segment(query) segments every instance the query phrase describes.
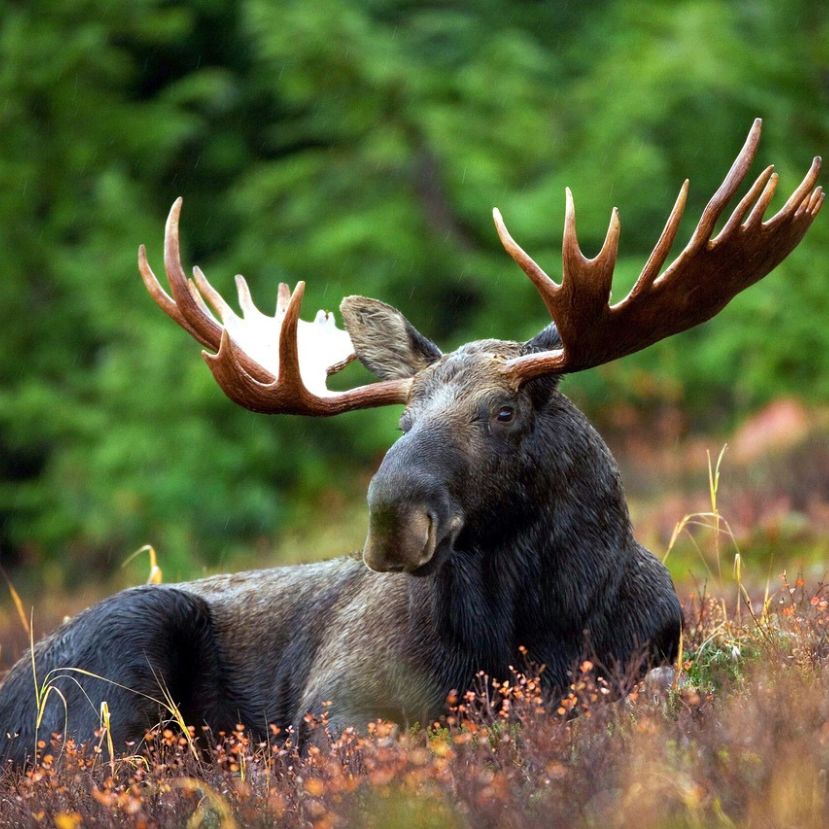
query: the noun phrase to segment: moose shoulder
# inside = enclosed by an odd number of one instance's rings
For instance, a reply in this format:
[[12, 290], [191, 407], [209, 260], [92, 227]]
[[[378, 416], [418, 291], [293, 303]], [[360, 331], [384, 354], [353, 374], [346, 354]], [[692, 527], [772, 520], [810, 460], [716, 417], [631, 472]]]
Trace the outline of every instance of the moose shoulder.
[[[748, 171], [761, 133], [759, 119], [722, 185], [709, 202], [687, 247], [663, 270], [683, 212], [687, 182], [638, 281], [624, 301], [608, 305], [619, 231], [615, 210], [601, 252], [587, 260], [578, 249], [572, 200], [568, 190], [561, 283], [556, 283], [517, 245], [495, 211], [496, 227], [505, 248], [535, 284], [554, 322], [526, 343], [481, 339], [445, 355], [395, 309], [377, 300], [348, 296], [341, 305], [346, 332], [321, 311], [312, 324], [299, 320], [303, 282], [292, 292], [282, 284], [273, 318], [254, 308], [244, 279], [237, 278], [242, 317], [236, 315], [196, 268], [188, 281], [180, 261], [178, 231], [180, 200], [173, 205], [166, 227], [164, 260], [172, 297], [159, 285], [141, 248], [138, 263], [147, 288], [163, 310], [206, 347], [205, 360], [228, 397], [253, 411], [329, 415], [357, 408], [402, 403], [401, 438], [390, 448], [368, 488], [369, 530], [362, 557], [215, 577], [188, 583], [135, 588], [110, 597], [65, 624], [12, 669], [0, 689], [0, 755], [19, 763], [32, 754], [36, 743], [35, 681], [48, 677], [67, 703], [54, 694], [43, 707], [40, 735], [65, 729], [78, 740], [89, 740], [98, 724], [100, 703], [107, 700], [115, 743], [137, 738], [159, 718], [159, 701], [173, 701], [188, 722], [225, 730], [239, 721], [260, 732], [270, 724], [301, 729], [304, 715], [329, 702], [333, 726], [359, 725], [378, 716], [408, 723], [438, 717], [450, 691], [468, 688], [479, 670], [503, 678], [524, 647], [530, 660], [545, 666], [542, 678], [551, 697], [568, 684], [573, 665], [587, 652], [603, 670], [672, 660], [677, 648], [682, 614], [667, 570], [634, 539], [616, 465], [599, 435], [556, 386], [560, 376], [628, 354], [714, 316], [738, 292], [764, 276], [797, 245], [823, 203], [817, 158], [803, 181], [776, 216], [762, 220], [778, 179], [771, 168], [764, 170], [715, 237], [714, 226]], [[344, 392], [328, 392], [325, 378], [357, 356], [379, 382]]]

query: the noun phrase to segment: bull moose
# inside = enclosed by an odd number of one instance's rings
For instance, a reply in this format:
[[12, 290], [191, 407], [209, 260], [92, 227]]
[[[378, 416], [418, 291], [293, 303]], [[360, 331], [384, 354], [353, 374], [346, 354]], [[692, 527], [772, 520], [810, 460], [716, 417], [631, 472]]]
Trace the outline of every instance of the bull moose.
[[[542, 677], [551, 698], [568, 684], [571, 668], [587, 650], [607, 670], [645, 653], [651, 664], [670, 661], [677, 651], [682, 610], [664, 565], [634, 539], [617, 467], [605, 443], [557, 386], [561, 375], [603, 364], [712, 318], [738, 293], [770, 272], [800, 241], [823, 204], [819, 157], [779, 213], [763, 221], [778, 180], [771, 166], [762, 172], [715, 236], [715, 225], [752, 165], [762, 126], [758, 118], [722, 184], [708, 203], [685, 249], [663, 270], [686, 204], [688, 181], [683, 184], [669, 218], [635, 285], [623, 300], [610, 305], [610, 290], [621, 226], [615, 208], [599, 255], [586, 259], [578, 245], [572, 194], [566, 190], [562, 280], [557, 283], [512, 239], [497, 209], [492, 212], [502, 245], [536, 287], [553, 321], [527, 342], [480, 339], [445, 355], [389, 304], [352, 295], [341, 302], [344, 331], [323, 311], [310, 324], [299, 319], [304, 284], [280, 285], [274, 317], [256, 310], [243, 277], [236, 277], [242, 317], [230, 308], [197, 267], [188, 280], [179, 259], [179, 198], [167, 219], [163, 257], [172, 297], [159, 285], [141, 246], [138, 265], [146, 287], [163, 311], [210, 351], [203, 355], [219, 386], [236, 403], [257, 412], [328, 416], [355, 409], [400, 403], [402, 437], [389, 449], [368, 488], [369, 528], [362, 556], [125, 590], [80, 613], [39, 644], [12, 668], [0, 690], [0, 756], [19, 764], [33, 754], [38, 736], [62, 730], [83, 742], [98, 728], [101, 701], [107, 701], [115, 745], [139, 738], [158, 718], [162, 689], [188, 723], [226, 730], [239, 721], [258, 733], [273, 725], [301, 729], [304, 716], [329, 701], [333, 729], [384, 717], [399, 722], [428, 721], [439, 715], [451, 690], [469, 688], [478, 670], [504, 678], [522, 646], [530, 659], [545, 666]], [[325, 379], [357, 356], [379, 382], [341, 392], [328, 391]], [[36, 729], [36, 692], [46, 680], [59, 691], [46, 700]]]

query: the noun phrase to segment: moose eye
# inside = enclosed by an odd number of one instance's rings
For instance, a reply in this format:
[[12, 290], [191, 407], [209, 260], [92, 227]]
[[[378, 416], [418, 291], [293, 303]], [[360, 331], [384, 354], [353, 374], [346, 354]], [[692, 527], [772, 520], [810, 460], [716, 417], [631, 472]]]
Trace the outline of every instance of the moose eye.
[[495, 419], [500, 423], [508, 423], [512, 421], [515, 413], [513, 407], [509, 406], [502, 406], [496, 411]]

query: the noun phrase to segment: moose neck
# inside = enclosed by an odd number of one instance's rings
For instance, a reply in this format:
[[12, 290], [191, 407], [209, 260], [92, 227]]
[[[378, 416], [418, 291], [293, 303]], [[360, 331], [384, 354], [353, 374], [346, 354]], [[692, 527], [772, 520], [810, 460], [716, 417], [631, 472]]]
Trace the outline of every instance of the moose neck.
[[[606, 445], [584, 417], [563, 395], [555, 393], [539, 425], [538, 453], [528, 461], [534, 473], [517, 498], [506, 496], [484, 521], [472, 522], [475, 532], [462, 532], [449, 559], [427, 579], [430, 583], [430, 621], [442, 641], [448, 648], [469, 654], [481, 668], [494, 672], [513, 662], [519, 645], [535, 651], [539, 637], [578, 640], [587, 622], [596, 615], [612, 612], [619, 585], [635, 545], [617, 468]], [[413, 590], [421, 589], [413, 579]]]

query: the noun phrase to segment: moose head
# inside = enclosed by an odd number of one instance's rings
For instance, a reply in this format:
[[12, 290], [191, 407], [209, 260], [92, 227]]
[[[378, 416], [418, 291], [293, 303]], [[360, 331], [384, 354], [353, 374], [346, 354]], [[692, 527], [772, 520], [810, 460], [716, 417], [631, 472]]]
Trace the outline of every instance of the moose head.
[[[689, 182], [685, 180], [659, 239], [629, 294], [619, 302], [611, 303], [611, 286], [620, 233], [619, 212], [614, 208], [602, 248], [594, 258], [586, 258], [578, 244], [573, 196], [567, 188], [560, 283], [555, 281], [513, 240], [497, 208], [492, 213], [502, 245], [536, 287], [553, 322], [527, 343], [478, 340], [445, 355], [391, 306], [376, 300], [350, 295], [340, 305], [346, 331], [337, 330], [332, 315], [320, 311], [312, 324], [299, 319], [304, 283], [299, 282], [293, 292], [280, 283], [276, 313], [267, 317], [254, 306], [245, 279], [236, 277], [242, 317], [231, 309], [197, 267], [188, 280], [180, 262], [178, 229], [181, 199], [174, 203], [166, 225], [164, 261], [173, 296], [165, 292], [149, 267], [143, 245], [139, 252], [139, 267], [148, 291], [165, 312], [211, 351], [202, 353], [218, 384], [232, 400], [254, 411], [328, 416], [349, 410], [393, 404], [406, 405], [399, 425], [404, 433], [387, 454], [369, 487], [370, 525], [363, 558], [371, 570], [428, 573], [450, 552], [458, 536], [498, 532], [500, 514], [515, 517], [531, 508], [530, 471], [545, 462], [539, 443], [548, 442], [556, 428], [548, 402], [561, 375], [594, 367], [633, 352], [712, 318], [738, 293], [766, 275], [799, 244], [826, 197], [816, 183], [821, 161], [816, 157], [802, 182], [775, 216], [763, 220], [779, 179], [771, 165], [762, 171], [715, 236], [715, 225], [747, 174], [760, 139], [761, 119], [757, 119], [726, 177], [705, 208], [688, 244], [664, 270], [685, 208]], [[327, 390], [325, 379], [357, 356], [380, 382], [341, 392]]]

